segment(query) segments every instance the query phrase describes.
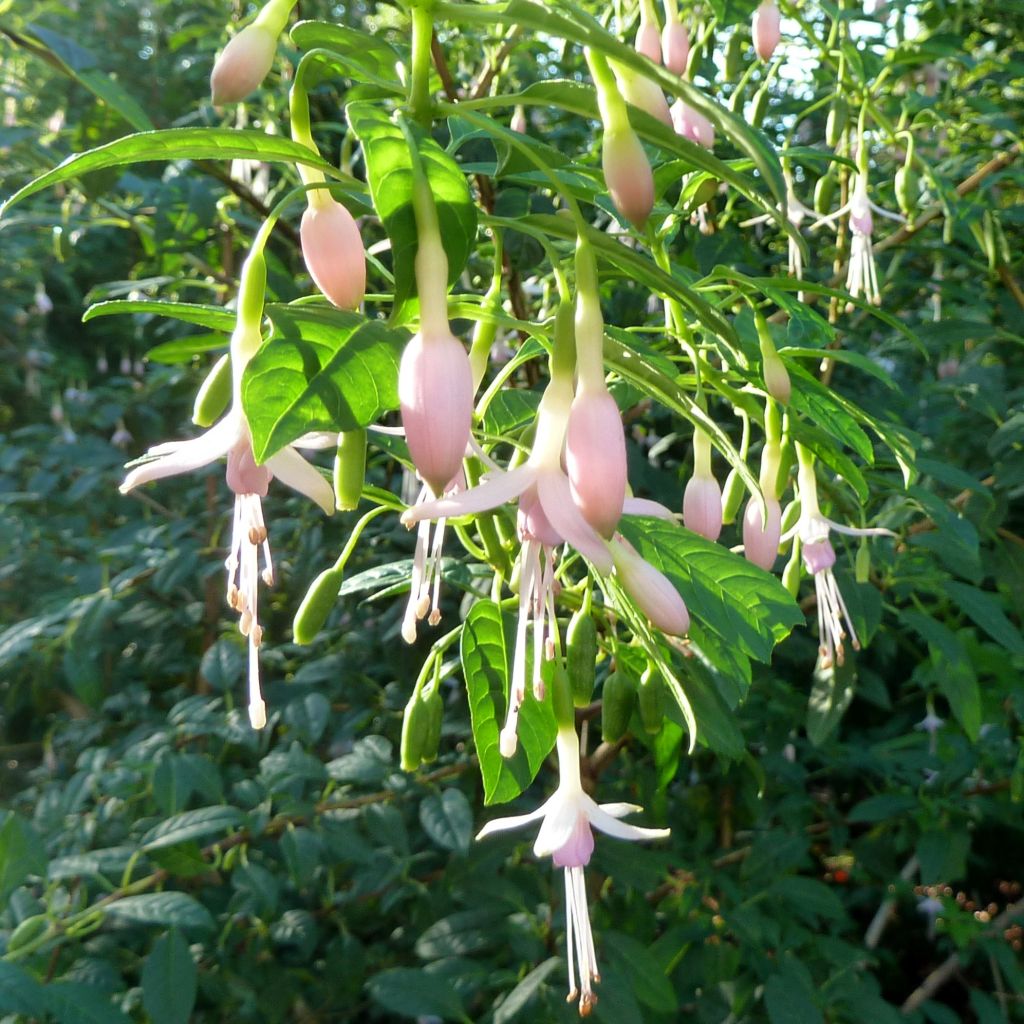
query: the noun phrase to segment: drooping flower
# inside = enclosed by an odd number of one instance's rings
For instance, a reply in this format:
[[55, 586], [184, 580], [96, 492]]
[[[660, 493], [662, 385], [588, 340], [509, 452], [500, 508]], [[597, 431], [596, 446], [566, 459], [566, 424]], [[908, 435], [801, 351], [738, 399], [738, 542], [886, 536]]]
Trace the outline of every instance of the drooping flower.
[[848, 635], [853, 650], [860, 650], [860, 642], [833, 572], [837, 556], [829, 539], [830, 531], [852, 536], [896, 536], [891, 530], [884, 528], [855, 528], [840, 524], [824, 516], [819, 509], [813, 456], [798, 442], [797, 449], [799, 461], [798, 484], [801, 512], [796, 525], [782, 537], [783, 542], [795, 536], [799, 538], [804, 566], [814, 579], [816, 594], [821, 665], [825, 669], [833, 664], [842, 665], [844, 661], [844, 641]]
[[260, 578], [269, 587], [275, 580], [261, 498], [265, 497], [273, 477], [317, 503], [328, 515], [334, 512], [333, 486], [296, 449], [303, 445], [301, 440], [282, 449], [261, 465], [255, 465], [249, 429], [239, 404], [235, 403], [222, 420], [197, 438], [160, 444], [150, 449], [143, 461], [131, 469], [119, 489], [124, 494], [147, 482], [193, 471], [227, 456], [226, 479], [235, 496], [230, 553], [226, 561], [228, 603], [239, 615], [239, 627], [249, 642], [249, 717], [253, 728], [263, 728], [267, 717], [259, 680], [258, 653], [264, 633], [258, 617], [258, 594]]
[[620, 803], [598, 805], [582, 788], [579, 766], [579, 743], [573, 726], [561, 726], [556, 741], [560, 776], [557, 791], [532, 813], [490, 821], [477, 835], [477, 841], [499, 832], [520, 828], [539, 820], [541, 824], [533, 849], [537, 857], [551, 856], [554, 865], [564, 869], [566, 903], [565, 907], [569, 1000], [579, 999], [579, 1015], [588, 1016], [598, 1000], [592, 985], [600, 980], [587, 900], [584, 871], [595, 848], [593, 829], [626, 841], [644, 841], [666, 838], [671, 830], [639, 827], [622, 822], [620, 818], [643, 809], [636, 805]]
[[271, 68], [276, 51], [278, 38], [283, 30], [296, 0], [269, 0], [253, 22], [232, 38], [216, 60], [211, 76], [211, 94], [214, 105], [238, 102], [257, 89]]
[[639, 139], [633, 129], [617, 131], [606, 131], [602, 141], [602, 163], [606, 185], [615, 207], [621, 215], [637, 227], [643, 227], [654, 206], [654, 180], [649, 160]]
[[687, 104], [681, 99], [677, 99], [671, 109], [672, 126], [678, 135], [709, 150], [713, 149], [715, 140], [715, 127], [709, 119]]
[[684, 74], [687, 68], [689, 58], [690, 46], [688, 33], [686, 27], [674, 17], [667, 20], [662, 32], [662, 54], [664, 65], [667, 69], [678, 75]]
[[580, 388], [573, 403], [569, 418], [566, 445], [566, 466], [575, 503], [589, 523], [605, 537], [610, 537], [621, 518], [627, 485], [627, 462], [624, 433], [621, 416], [615, 400], [602, 383], [599, 389]]
[[627, 593], [655, 627], [668, 635], [683, 636], [688, 632], [690, 623], [688, 611], [682, 597], [668, 578], [638, 554], [628, 542], [619, 534], [610, 545], [617, 579]]
[[763, 515], [760, 502], [753, 497], [749, 499], [744, 512], [742, 527], [744, 554], [748, 561], [767, 571], [772, 570], [777, 557], [781, 534], [781, 506], [777, 499], [765, 495], [765, 503], [768, 514], [766, 520]]
[[641, 7], [640, 19], [635, 39], [634, 45], [637, 52], [647, 57], [655, 63], [661, 64], [662, 56], [658, 25], [648, 17], [645, 8]]
[[[796, 194], [792, 177], [788, 170], [784, 168], [787, 196], [785, 214], [790, 223], [798, 232], [805, 219], [817, 217], [815, 212], [801, 201]], [[788, 274], [799, 280], [803, 278], [803, 254], [796, 239], [791, 236], [788, 239]], [[740, 222], [740, 227], [747, 227], [768, 222], [773, 219], [770, 214], [765, 214]]]
[[305, 264], [316, 285], [332, 304], [341, 309], [354, 310], [362, 303], [366, 286], [366, 261], [359, 228], [351, 214], [343, 205], [329, 196], [311, 192], [309, 203], [303, 214], [300, 227], [300, 241]]
[[762, 61], [767, 62], [771, 59], [779, 43], [781, 36], [781, 13], [775, 0], [763, 0], [754, 13], [752, 21], [752, 33], [755, 50]]
[[683, 521], [686, 528], [712, 541], [717, 541], [721, 531], [723, 522], [722, 491], [712, 472], [711, 459], [711, 441], [703, 430], [695, 429], [693, 441], [694, 459], [694, 471], [684, 491], [683, 504]]

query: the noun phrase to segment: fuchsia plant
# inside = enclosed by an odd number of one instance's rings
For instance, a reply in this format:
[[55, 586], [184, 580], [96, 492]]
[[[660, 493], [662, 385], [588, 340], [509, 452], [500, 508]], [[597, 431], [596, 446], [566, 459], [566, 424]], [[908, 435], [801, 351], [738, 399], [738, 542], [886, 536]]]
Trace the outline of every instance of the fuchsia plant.
[[[523, 107], [515, 107], [510, 129], [482, 114], [483, 104], [436, 103], [431, 95], [431, 11], [414, 4], [407, 103], [383, 120], [388, 157], [382, 174], [357, 101], [347, 106], [349, 128], [362, 144], [371, 197], [384, 216], [392, 275], [396, 300], [387, 325], [366, 299], [367, 265], [359, 225], [329, 188], [360, 191], [361, 184], [343, 173], [332, 186], [311, 130], [304, 56], [290, 94], [291, 136], [300, 177], [306, 204], [299, 231], [305, 267], [327, 302], [309, 302], [321, 319], [385, 335], [393, 361], [381, 360], [360, 386], [385, 394], [376, 415], [399, 408], [401, 422], [394, 451], [421, 481], [417, 498], [408, 508], [362, 486], [369, 416], [332, 421], [275, 449], [254, 442], [259, 424], [245, 383], [263, 344], [265, 245], [278, 208], [260, 231], [244, 266], [230, 351], [231, 408], [199, 439], [155, 446], [126, 476], [121, 491], [227, 457], [227, 483], [236, 496], [228, 571], [228, 600], [249, 643], [249, 716], [256, 729], [268, 721], [259, 681], [259, 582], [274, 583], [262, 500], [275, 476], [329, 513], [373, 500], [341, 556], [312, 586], [294, 628], [299, 643], [316, 635], [337, 595], [346, 559], [367, 522], [383, 510], [401, 507], [401, 523], [417, 530], [402, 636], [414, 643], [420, 621], [439, 623], [443, 539], [449, 519], [473, 558], [488, 570], [494, 613], [515, 610], [514, 646], [501, 698], [500, 757], [515, 759], [534, 738], [520, 728], [528, 701], [551, 705], [557, 724], [558, 788], [536, 812], [491, 822], [477, 837], [542, 820], [534, 851], [564, 869], [569, 993], [585, 1016], [595, 1006], [598, 970], [583, 875], [594, 848], [593, 828], [626, 840], [664, 839], [669, 830], [634, 827], [618, 820], [639, 807], [597, 803], [583, 789], [573, 701], [587, 708], [598, 675], [627, 648], [646, 659], [645, 680], [664, 679], [693, 747], [701, 726], [686, 695], [686, 673], [672, 659], [689, 654], [716, 668], [710, 626], [701, 621], [700, 580], [722, 559], [729, 561], [713, 598], [743, 616], [727, 583], [734, 572], [781, 600], [787, 593], [771, 576], [781, 545], [793, 541], [792, 565], [803, 565], [815, 583], [821, 666], [843, 663], [846, 639], [855, 650], [860, 642], [836, 579], [830, 534], [891, 535], [889, 529], [843, 527], [821, 514], [814, 455], [794, 438], [801, 376], [789, 377], [801, 346], [776, 348], [757, 282], [748, 279], [717, 307], [689, 283], [693, 273], [670, 247], [684, 223], [630, 118], [627, 104], [642, 108], [709, 152], [715, 143], [715, 125], [682, 100], [693, 88], [670, 77], [688, 75], [689, 38], [674, 0], [665, 0], [663, 29], [652, 0], [642, 0], [633, 57], [618, 44], [611, 59], [595, 44], [584, 51], [596, 90], [603, 175], [552, 168], [526, 132]], [[438, 203], [454, 218], [473, 202], [461, 167], [429, 133], [436, 112], [457, 115], [531, 163], [561, 209], [550, 237], [530, 219], [522, 230], [540, 236], [558, 289], [508, 293], [501, 235], [508, 227], [489, 207], [494, 283], [482, 301], [459, 294], [449, 316], [449, 286], [467, 262], [448, 221], [442, 234]], [[661, 503], [631, 496], [620, 400], [635, 404], [635, 390], [702, 424], [693, 433], [693, 470], [682, 497], [683, 531]], [[211, 78], [215, 103], [240, 101], [264, 79], [294, 0], [272, 0], [220, 55]], [[512, 354], [526, 362], [548, 347], [549, 375], [544, 385], [519, 388], [537, 412], [531, 426], [494, 437], [485, 424], [504, 381], [522, 384], [518, 362], [488, 378], [488, 356], [500, 326], [507, 335], [542, 339]], [[665, 308], [664, 336], [652, 341], [605, 325], [600, 284], [632, 275], [640, 259]], [[814, 226], [848, 215], [853, 238], [847, 290], [877, 303], [880, 296], [871, 243], [873, 205], [868, 194], [869, 157], [861, 132], [850, 202]], [[770, 213], [745, 222], [776, 221], [794, 227], [788, 272], [799, 278], [804, 271], [797, 230], [811, 212], [796, 198], [791, 174], [775, 161], [757, 165], [774, 194], [757, 205]], [[584, 693], [568, 692], [569, 652], [561, 634], [566, 608], [591, 621]], [[441, 727], [434, 721], [433, 747], [406, 759], [405, 745], [420, 741], [412, 715], [424, 703], [440, 716], [439, 676], [429, 686], [417, 682], [403, 731], [403, 763], [414, 769], [436, 754]], [[761, 61], [770, 61], [780, 40], [780, 13], [774, 0], [764, 0], [753, 17], [754, 46]], [[708, 419], [723, 395], [745, 419], [741, 453]], [[743, 143], [751, 161], [764, 160], [763, 145], [724, 111], [708, 107], [730, 143]], [[339, 444], [335, 487], [295, 449]], [[607, 212], [590, 224], [578, 196], [595, 180], [594, 208], [607, 196], [623, 220], [606, 233]], [[749, 491], [740, 529], [747, 563], [716, 543]], [[759, 346], [738, 338], [727, 315], [746, 302], [753, 308]], [[799, 518], [784, 535], [782, 504], [796, 450]], [[757, 483], [744, 464], [763, 401], [764, 440]], [[723, 492], [712, 472], [712, 438], [740, 484]], [[741, 173], [708, 152], [698, 156], [724, 183]], [[793, 296], [764, 288], [780, 319], [793, 310]], [[653, 733], [664, 725], [646, 689], [643, 726]], [[463, 317], [476, 320], [471, 354], [453, 328]], [[359, 449], [354, 484], [338, 482], [354, 444]], [[322, 365], [308, 372], [303, 387], [330, 386]], [[348, 334], [327, 358], [333, 368], [347, 356]], [[410, 262], [415, 288], [402, 297], [399, 278]], [[358, 406], [340, 384], [334, 408]], [[443, 637], [430, 651], [435, 664], [451, 640]], [[672, 159], [694, 152], [674, 140]], [[647, 123], [645, 141], [666, 142]], [[498, 464], [507, 443], [514, 452], [504, 469]], [[458, 222], [475, 238], [476, 217]], [[576, 246], [571, 274], [565, 244]], [[397, 379], [383, 380], [398, 357]]]

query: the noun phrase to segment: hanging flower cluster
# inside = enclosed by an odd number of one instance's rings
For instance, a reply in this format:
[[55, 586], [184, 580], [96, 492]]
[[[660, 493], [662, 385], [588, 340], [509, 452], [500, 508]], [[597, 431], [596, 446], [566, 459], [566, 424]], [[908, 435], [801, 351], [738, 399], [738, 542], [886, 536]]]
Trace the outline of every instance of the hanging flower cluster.
[[[689, 654], [691, 619], [681, 578], [649, 560], [624, 535], [623, 514], [660, 518], [709, 551], [743, 508], [739, 551], [764, 574], [774, 571], [780, 552], [793, 545], [785, 580], [794, 593], [802, 566], [814, 581], [821, 665], [842, 664], [847, 643], [857, 650], [859, 637], [833, 571], [837, 558], [829, 532], [891, 537], [889, 529], [843, 527], [820, 513], [814, 451], [797, 439], [794, 382], [761, 303], [744, 291], [757, 332], [757, 347], [713, 365], [681, 300], [666, 286], [663, 302], [667, 336], [677, 339], [692, 376], [692, 473], [681, 492], [681, 517], [658, 503], [632, 497], [623, 419], [614, 389], [623, 367], [609, 375], [598, 255], [607, 242], [583, 216], [571, 187], [544, 167], [576, 229], [572, 268], [549, 249], [558, 294], [554, 316], [536, 326], [549, 348], [549, 375], [531, 428], [504, 469], [492, 461], [493, 443], [475, 428], [475, 402], [495, 337], [505, 271], [497, 228], [494, 285], [484, 301], [470, 352], [449, 320], [450, 245], [442, 230], [434, 189], [410, 120], [430, 123], [430, 12], [414, 5], [410, 104], [396, 115], [408, 152], [393, 158], [410, 180], [415, 232], [415, 302], [396, 380], [401, 434], [418, 481], [416, 499], [401, 511], [401, 523], [417, 532], [401, 636], [413, 644], [423, 621], [435, 627], [441, 619], [442, 552], [448, 520], [461, 530], [472, 518], [483, 536], [485, 520], [514, 501], [515, 535], [492, 541], [490, 562], [516, 561], [510, 577], [495, 571], [492, 593], [499, 599], [509, 587], [518, 616], [499, 750], [505, 759], [518, 755], [522, 711], [529, 701], [551, 703], [557, 722], [558, 788], [536, 812], [490, 822], [477, 838], [541, 820], [534, 852], [564, 869], [569, 994], [586, 1016], [597, 1001], [598, 970], [583, 873], [594, 847], [593, 828], [626, 841], [664, 839], [669, 829], [638, 828], [619, 820], [639, 807], [596, 803], [583, 789], [574, 707], [589, 702], [602, 650], [590, 611], [601, 611], [604, 648], [613, 664], [621, 641], [642, 651], [649, 664], [639, 691], [641, 723], [655, 733], [665, 720], [654, 695], [675, 693], [693, 744], [698, 726], [672, 668], [672, 654]], [[235, 496], [226, 595], [249, 645], [249, 718], [256, 729], [268, 722], [259, 677], [260, 585], [273, 586], [274, 572], [262, 502], [275, 476], [327, 512], [357, 507], [362, 490], [367, 434], [361, 429], [300, 438], [258, 464], [243, 403], [242, 374], [263, 343], [266, 241], [276, 213], [261, 230], [243, 268], [229, 356], [215, 371], [231, 373], [231, 409], [200, 438], [155, 446], [126, 475], [122, 492], [226, 458], [227, 484]], [[674, 281], [651, 159], [629, 109], [637, 107], [707, 151], [715, 145], [714, 105], [692, 83], [699, 61], [674, 0], [666, 0], [663, 25], [652, 0], [641, 0], [634, 42], [637, 58], [619, 48], [612, 60], [594, 46], [586, 50], [602, 126], [600, 161], [609, 206], [637, 245], [647, 242], [666, 281]], [[294, 74], [289, 103], [292, 140], [310, 160], [298, 165], [306, 205], [299, 232], [303, 259], [313, 284], [335, 308], [357, 312], [366, 298], [367, 264], [357, 221], [329, 191], [311, 129], [305, 57]], [[234, 37], [218, 58], [210, 83], [215, 104], [241, 101], [265, 79], [295, 0], [270, 0], [253, 22]], [[874, 212], [892, 216], [870, 201], [868, 152], [862, 123], [849, 201], [814, 222], [813, 229], [847, 218], [852, 236], [847, 287], [853, 298], [882, 299], [871, 241]], [[406, 709], [402, 762], [411, 770], [436, 755], [442, 714], [436, 683], [425, 688], [420, 680]], [[295, 639], [307, 643], [325, 622], [364, 516], [341, 558], [314, 582], [296, 618]], [[743, 445], [737, 453], [710, 415], [707, 382], [734, 370], [742, 388]], [[813, 212], [799, 201], [788, 163], [785, 202], [747, 225], [775, 220], [790, 225], [789, 274], [802, 279], [805, 269], [799, 231]], [[603, 685], [605, 739], [617, 743], [629, 728], [632, 691], [617, 668]], [[783, 30], [775, 0], [764, 0], [752, 17], [753, 50], [765, 65], [773, 61]], [[298, 451], [338, 445], [334, 484]], [[764, 427], [757, 482], [746, 467], [751, 421]], [[535, 158], [524, 137], [530, 126], [520, 107], [505, 141]], [[578, 605], [569, 648], [563, 641], [559, 614]], [[713, 470], [716, 457], [731, 463], [724, 491]], [[590, 680], [578, 693], [569, 685], [570, 669]], [[714, 230], [705, 203], [697, 215], [703, 229]], [[714, 160], [668, 134], [678, 148]], [[784, 493], [793, 486], [795, 501], [783, 512]], [[586, 597], [569, 604], [564, 592]], [[664, 93], [679, 92], [671, 108]]]

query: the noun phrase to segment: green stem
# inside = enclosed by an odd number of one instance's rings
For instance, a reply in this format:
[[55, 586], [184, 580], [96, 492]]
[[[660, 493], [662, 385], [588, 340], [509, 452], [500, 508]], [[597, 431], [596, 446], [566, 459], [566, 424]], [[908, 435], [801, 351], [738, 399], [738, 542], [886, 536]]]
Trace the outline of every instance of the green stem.
[[431, 44], [433, 29], [432, 12], [426, 7], [417, 6], [412, 9], [412, 65], [410, 81], [409, 107], [414, 120], [424, 127], [429, 129], [432, 122], [431, 99], [429, 83], [432, 65]]

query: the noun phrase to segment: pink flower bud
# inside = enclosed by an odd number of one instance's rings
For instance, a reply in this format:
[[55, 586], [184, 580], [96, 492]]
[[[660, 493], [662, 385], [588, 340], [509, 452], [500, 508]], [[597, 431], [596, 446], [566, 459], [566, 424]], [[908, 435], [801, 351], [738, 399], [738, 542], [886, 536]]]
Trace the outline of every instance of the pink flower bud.
[[713, 476], [695, 474], [688, 482], [684, 492], [683, 505], [683, 521], [686, 528], [712, 541], [716, 541], [721, 533], [723, 517], [721, 488]]
[[635, 40], [635, 48], [638, 53], [646, 56], [656, 63], [661, 64], [661, 47], [657, 25], [645, 19], [641, 19]]
[[650, 215], [654, 202], [654, 182], [649, 160], [636, 134], [631, 130], [607, 132], [603, 138], [602, 161], [606, 184], [614, 204], [619, 213], [637, 227], [642, 227]]
[[762, 61], [766, 62], [770, 60], [781, 38], [781, 16], [780, 11], [775, 0], [764, 0], [753, 14], [752, 31], [755, 50]]
[[569, 415], [565, 448], [566, 466], [574, 502], [588, 523], [606, 538], [611, 536], [621, 517], [626, 494], [627, 468], [624, 431], [618, 407], [610, 394], [603, 390], [582, 390], [574, 399]]
[[660, 86], [650, 78], [631, 69], [622, 68], [616, 72], [622, 95], [626, 102], [646, 112], [671, 128], [672, 123], [669, 105]]
[[715, 138], [715, 129], [711, 121], [679, 99], [672, 105], [671, 114], [673, 126], [677, 134], [709, 150], [713, 149]]
[[462, 343], [451, 334], [427, 336], [416, 334], [406, 347], [400, 363], [398, 389], [402, 420], [411, 457], [419, 474], [436, 496], [440, 496], [448, 484], [459, 472], [469, 438], [473, 406], [473, 381], [468, 355]]
[[765, 498], [768, 514], [767, 524], [763, 523], [760, 503], [752, 498], [748, 502], [744, 512], [742, 527], [745, 557], [752, 563], [767, 571], [773, 568], [777, 556], [781, 533], [781, 508], [777, 499]]
[[666, 24], [662, 32], [662, 44], [663, 58], [665, 67], [674, 73], [681, 75], [685, 73], [688, 64], [690, 48], [688, 33], [684, 25], [671, 19]]
[[319, 197], [310, 203], [303, 215], [300, 230], [301, 246], [306, 267], [321, 292], [336, 306], [343, 309], [357, 309], [365, 296], [366, 264], [362, 241], [357, 224], [347, 209], [331, 197]]
[[621, 585], [654, 626], [667, 634], [681, 636], [688, 632], [690, 620], [684, 601], [675, 587], [667, 578], [639, 555], [626, 543], [621, 541], [613, 546], [613, 558], [617, 577]]
[[212, 100], [215, 105], [239, 102], [260, 86], [272, 66], [277, 46], [277, 37], [261, 24], [252, 23], [230, 40], [215, 62], [210, 81]]
[[763, 374], [767, 392], [774, 399], [784, 405], [788, 405], [791, 395], [791, 381], [787, 370], [781, 358], [776, 354], [770, 354], [763, 361]]

